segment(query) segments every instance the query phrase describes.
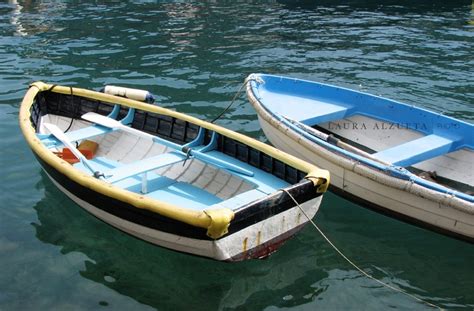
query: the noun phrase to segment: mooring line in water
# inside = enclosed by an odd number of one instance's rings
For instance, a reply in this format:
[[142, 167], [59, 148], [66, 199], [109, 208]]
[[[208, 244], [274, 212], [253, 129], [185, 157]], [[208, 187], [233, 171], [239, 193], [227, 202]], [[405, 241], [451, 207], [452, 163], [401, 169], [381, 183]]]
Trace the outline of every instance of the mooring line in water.
[[372, 280], [384, 286], [385, 287], [408, 296], [433, 308], [436, 308], [440, 310], [445, 310], [438, 306], [420, 298], [401, 289], [388, 284], [374, 277], [366, 272], [352, 261], [339, 250], [329, 239], [322, 231], [306, 213], [301, 206], [291, 194], [285, 189], [280, 189], [288, 195], [295, 203], [303, 214], [313, 226], [330, 245], [338, 254], [357, 270], [363, 275]]
[[245, 80], [241, 85], [239, 89], [234, 96], [230, 104], [216, 117], [212, 120], [208, 122], [213, 123], [222, 117], [233, 105], [235, 101], [241, 93], [244, 87], [251, 81], [255, 81], [256, 79], [252, 77], [249, 77], [245, 79]]

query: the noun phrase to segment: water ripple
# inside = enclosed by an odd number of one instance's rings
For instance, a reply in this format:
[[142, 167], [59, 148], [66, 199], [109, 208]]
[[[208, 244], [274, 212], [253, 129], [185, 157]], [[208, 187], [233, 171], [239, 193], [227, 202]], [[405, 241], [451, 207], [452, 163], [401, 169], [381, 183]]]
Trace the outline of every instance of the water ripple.
[[[267, 261], [225, 265], [175, 253], [140, 242], [104, 225], [75, 206], [48, 181], [23, 140], [17, 124], [18, 106], [29, 84], [36, 80], [99, 89], [105, 84], [127, 85], [149, 90], [158, 96], [158, 104], [208, 120], [219, 114], [229, 103], [246, 76], [253, 72], [275, 73], [353, 88], [432, 109], [474, 123], [474, 85], [472, 79], [474, 40], [472, 6], [455, 1], [438, 1], [403, 3], [392, 1], [281, 1], [269, 3], [152, 1], [110, 2], [12, 1], [0, 4], [0, 86], [0, 165], [3, 175], [0, 185], [0, 252], [9, 254], [0, 258], [6, 269], [0, 278], [0, 309], [95, 309], [105, 307], [135, 309], [199, 308], [216, 310], [235, 309], [383, 309], [387, 308], [418, 309], [423, 307], [402, 296], [376, 286], [345, 265], [322, 239], [308, 228]], [[473, 250], [466, 245], [370, 212], [328, 193], [316, 220], [351, 258], [383, 280], [447, 308], [472, 308], [474, 303], [472, 272]], [[264, 140], [255, 112], [242, 96], [218, 123], [233, 130]]]

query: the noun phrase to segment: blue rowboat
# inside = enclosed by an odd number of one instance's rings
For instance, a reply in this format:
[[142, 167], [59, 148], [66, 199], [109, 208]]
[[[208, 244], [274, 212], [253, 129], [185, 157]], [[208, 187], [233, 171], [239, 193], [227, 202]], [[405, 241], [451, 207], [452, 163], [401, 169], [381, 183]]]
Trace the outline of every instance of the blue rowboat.
[[[20, 126], [27, 142], [47, 175], [59, 189], [80, 206], [101, 220], [129, 234], [149, 242], [178, 251], [224, 261], [235, 261], [268, 256], [302, 228], [309, 221], [302, 214], [314, 217], [329, 183], [328, 172], [243, 135], [183, 114], [125, 97], [151, 101], [149, 94], [134, 90], [115, 89], [121, 96], [37, 82], [31, 85], [22, 102], [19, 117]], [[293, 197], [300, 205], [295, 204]]]
[[474, 232], [474, 125], [420, 108], [380, 97], [340, 87], [274, 75], [253, 74], [248, 77], [247, 96], [257, 112], [262, 129], [272, 144], [279, 149], [328, 169], [331, 174], [331, 188], [334, 192], [381, 212], [459, 238], [474, 242]]

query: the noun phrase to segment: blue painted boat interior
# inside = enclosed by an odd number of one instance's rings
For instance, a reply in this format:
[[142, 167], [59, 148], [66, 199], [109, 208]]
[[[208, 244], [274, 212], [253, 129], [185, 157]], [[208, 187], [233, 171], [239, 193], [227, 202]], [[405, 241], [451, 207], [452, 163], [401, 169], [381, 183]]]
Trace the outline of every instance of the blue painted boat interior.
[[[198, 145], [203, 141], [201, 133], [195, 140], [186, 145], [200, 151], [210, 157], [252, 172], [253, 177], [230, 170], [225, 170], [254, 185], [254, 189], [224, 200], [204, 190], [190, 184], [159, 175], [153, 171], [159, 168], [185, 162], [187, 158], [182, 151], [173, 151], [146, 158], [138, 161], [126, 164], [111, 160], [104, 157], [96, 157], [88, 161], [92, 164], [94, 168], [105, 175], [105, 181], [132, 192], [142, 194], [142, 176], [146, 172], [147, 188], [146, 196], [182, 207], [197, 210], [203, 210], [208, 208], [221, 206], [229, 208], [236, 209], [255, 200], [262, 198], [282, 188], [289, 187], [289, 183], [251, 165], [215, 150], [217, 133], [208, 145]], [[114, 131], [98, 125], [92, 125], [87, 127], [66, 133], [67, 137], [72, 141], [88, 139]], [[61, 146], [61, 142], [51, 135], [37, 134], [43, 143], [50, 148]], [[72, 165], [76, 168], [90, 174], [90, 170], [81, 161]], [[154, 144], [160, 143], [157, 139]]]
[[[380, 170], [384, 170], [397, 177], [415, 182], [429, 189], [454, 195], [474, 203], [474, 196], [457, 191], [419, 177], [404, 168], [416, 163], [461, 149], [474, 149], [474, 125], [446, 116], [417, 107], [369, 94], [335, 86], [304, 80], [280, 76], [261, 74], [252, 74], [250, 80], [250, 86], [252, 91], [262, 107], [275, 118], [306, 138], [332, 151], [354, 159]], [[391, 164], [385, 165], [366, 157], [345, 150], [316, 137], [301, 127], [295, 125], [286, 118], [292, 119], [310, 127], [327, 122], [334, 121], [350, 117], [360, 115], [389, 123], [400, 124], [407, 128], [418, 132], [425, 136], [381, 151], [371, 155], [380, 160]]]
[[[263, 81], [263, 83], [251, 82], [253, 90], [261, 102], [269, 111], [298, 121], [309, 126], [313, 126], [322, 123], [341, 119], [356, 115], [361, 115], [387, 122], [402, 125], [426, 135], [436, 135], [452, 143], [440, 143], [440, 139], [434, 136], [429, 137], [426, 142], [422, 141], [417, 142], [427, 147], [436, 141], [436, 150], [442, 150], [442, 152], [450, 152], [462, 148], [474, 149], [474, 125], [446, 116], [417, 107], [405, 104], [388, 99], [348, 89], [310, 81], [271, 75], [258, 74], [254, 76]], [[412, 146], [408, 146], [396, 152], [407, 150]]]
[[[235, 203], [231, 205], [218, 197], [190, 184], [174, 180], [165, 176], [161, 176], [153, 172], [147, 172], [148, 187], [149, 191], [146, 196], [162, 201], [183, 207], [195, 210], [203, 210], [212, 206], [219, 204], [226, 207], [234, 209], [263, 197], [289, 185], [290, 184], [270, 174], [216, 151], [210, 151], [209, 155], [232, 163], [243, 167], [254, 172], [254, 176], [251, 177], [233, 172], [235, 174], [251, 183], [255, 184], [255, 189], [242, 194], [236, 199], [231, 198], [226, 200]], [[114, 185], [127, 190], [137, 193], [141, 193], [141, 174], [137, 172], [128, 177], [115, 182]], [[107, 172], [127, 165], [101, 157], [97, 157], [91, 160], [94, 163], [96, 168], [103, 172]], [[80, 162], [73, 165], [77, 168], [87, 173], [90, 171]], [[140, 165], [139, 161], [133, 165]]]

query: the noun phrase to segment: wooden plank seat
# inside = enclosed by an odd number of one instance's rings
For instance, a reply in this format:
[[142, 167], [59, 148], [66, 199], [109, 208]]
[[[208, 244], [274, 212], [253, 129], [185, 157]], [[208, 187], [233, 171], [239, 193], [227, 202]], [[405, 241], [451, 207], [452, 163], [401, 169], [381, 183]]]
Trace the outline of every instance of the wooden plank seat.
[[453, 151], [457, 140], [453, 140], [440, 135], [431, 134], [405, 143], [373, 154], [374, 157], [385, 162], [404, 167], [412, 165]]
[[[176, 151], [172, 151], [167, 153], [161, 154], [141, 160], [126, 164], [121, 164], [117, 162], [110, 164], [108, 159], [100, 157], [95, 158], [93, 161], [100, 164], [105, 168], [103, 172], [108, 182], [113, 183], [122, 183], [125, 179], [133, 178], [137, 181], [145, 182], [141, 175], [148, 172], [170, 165], [184, 161], [186, 156]], [[279, 179], [271, 174], [259, 171], [256, 171], [255, 177], [251, 177], [244, 175], [240, 175], [241, 178], [256, 186], [256, 190], [264, 194], [269, 194], [274, 192], [289, 185], [288, 183]], [[209, 151], [208, 155], [218, 158], [223, 161], [231, 163], [238, 161], [231, 157], [215, 151]], [[240, 166], [245, 169], [252, 169], [251, 165], [244, 163], [240, 163]], [[146, 176], [148, 181], [154, 178], [153, 176]], [[150, 189], [155, 187], [150, 184]], [[81, 165], [79, 163], [75, 165]]]
[[291, 88], [283, 90], [279, 89], [274, 92], [261, 90], [264, 94], [260, 93], [260, 96], [265, 97], [265, 105], [267, 108], [285, 116], [311, 126], [330, 121], [342, 119], [346, 117], [354, 111], [352, 105], [344, 104], [335, 101], [331, 102], [326, 101], [324, 97], [316, 95], [313, 91], [309, 91], [305, 96], [298, 96], [298, 94], [294, 94]]
[[[66, 132], [65, 134], [69, 139], [72, 142], [88, 139], [108, 133], [117, 130], [97, 125], [92, 125], [87, 127], [86, 127], [70, 132]], [[57, 145], [62, 144], [58, 139], [51, 135], [43, 136], [43, 134], [39, 134], [42, 136], [37, 135], [47, 147], [52, 147]]]
[[240, 194], [218, 203], [218, 204], [213, 205], [214, 208], [221, 207], [232, 209], [233, 209], [237, 206], [244, 206], [244, 205], [254, 201], [262, 198], [268, 195], [268, 193], [264, 192], [257, 188], [258, 189], [253, 189]]
[[194, 210], [203, 210], [223, 201], [223, 200], [212, 194], [204, 190], [185, 182], [176, 181], [165, 177], [159, 177], [161, 178], [174, 181], [165, 187], [149, 192], [147, 195], [158, 200], [168, 202]]
[[[318, 110], [312, 109], [310, 111], [302, 109], [303, 116], [300, 116], [300, 122], [306, 125], [312, 126], [318, 124], [343, 119], [350, 114], [351, 107], [347, 107], [328, 103], [319, 103]], [[310, 119], [306, 117], [311, 116]], [[325, 105], [322, 108], [321, 105]]]
[[185, 160], [186, 156], [176, 152], [170, 152], [151, 157], [127, 164], [122, 165], [104, 172], [105, 177], [108, 182], [113, 183], [120, 181], [127, 178], [137, 176], [144, 173], [166, 166], [181, 162]]
[[[144, 172], [131, 171], [127, 174], [127, 170], [131, 169], [131, 165], [135, 166], [140, 165], [141, 161], [134, 162], [129, 164], [125, 164], [103, 157], [96, 157], [90, 161], [94, 163], [94, 166], [102, 172], [106, 172], [103, 174], [110, 177], [105, 180], [114, 183], [115, 185], [133, 192], [141, 192], [143, 179], [141, 175]], [[164, 188], [176, 182], [177, 181], [148, 171], [147, 178], [148, 186], [153, 189], [157, 189]], [[74, 164], [74, 167], [80, 170], [88, 172], [88, 170], [83, 163], [79, 162]], [[148, 158], [151, 159], [162, 156], [167, 154], [161, 154], [154, 157]], [[114, 175], [116, 180], [113, 180], [111, 173], [117, 173]], [[154, 168], [158, 166], [153, 165]], [[160, 167], [166, 166], [165, 164]], [[120, 173], [120, 176], [116, 175]], [[143, 169], [148, 169], [148, 167]]]
[[[113, 129], [99, 125], [93, 124], [93, 125], [69, 132], [65, 132], [65, 135], [73, 142], [88, 139], [108, 133], [117, 130]], [[52, 135], [48, 134], [42, 134], [38, 133], [37, 136], [48, 147], [52, 147], [58, 144], [62, 144]], [[130, 108], [127, 114], [120, 122], [124, 124], [132, 123], [135, 108]], [[114, 119], [118, 117], [120, 109], [120, 105], [114, 105], [113, 110], [109, 113], [107, 117]]]
[[[212, 194], [204, 190], [190, 184], [173, 179], [150, 172], [147, 172], [147, 188], [146, 195], [159, 200], [176, 204], [190, 209], [199, 210], [203, 210], [223, 201], [223, 200]], [[114, 185], [136, 193], [143, 193], [143, 178], [137, 174], [131, 174], [125, 178], [120, 180], [114, 181]], [[118, 162], [102, 157], [97, 157], [92, 160], [97, 168], [109, 172], [124, 170], [129, 164], [122, 165]], [[88, 171], [84, 164], [80, 162], [73, 165], [77, 168], [83, 171]], [[167, 154], [162, 154], [157, 156], [165, 156], [170, 159]], [[139, 161], [130, 164], [136, 164], [141, 162]]]
[[241, 162], [240, 163], [234, 158], [217, 151], [210, 151], [205, 153], [220, 160], [225, 162], [232, 163], [235, 165], [239, 165], [242, 169], [251, 170], [254, 172], [254, 176], [249, 176], [241, 174], [240, 177], [250, 183], [255, 185], [258, 190], [266, 194], [270, 194], [278, 190], [289, 186], [289, 183], [269, 173], [265, 172], [261, 170], [255, 170], [254, 167], [249, 164]]

